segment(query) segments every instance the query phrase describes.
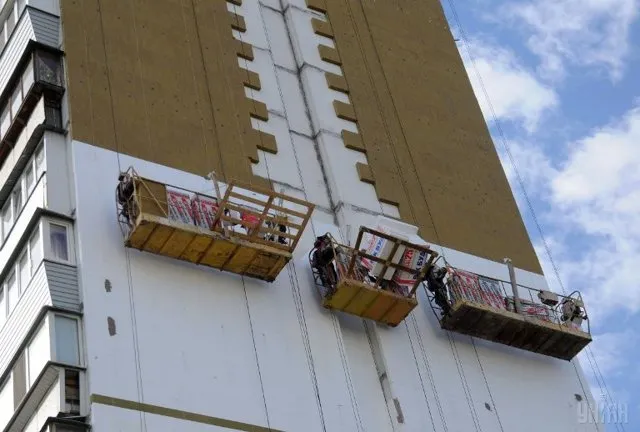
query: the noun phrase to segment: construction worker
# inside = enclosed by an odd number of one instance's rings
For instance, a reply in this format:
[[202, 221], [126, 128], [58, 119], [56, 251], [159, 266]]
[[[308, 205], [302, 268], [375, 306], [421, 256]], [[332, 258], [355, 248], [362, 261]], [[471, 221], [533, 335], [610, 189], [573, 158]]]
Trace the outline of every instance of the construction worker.
[[135, 217], [132, 199], [134, 191], [134, 186], [132, 177], [129, 174], [121, 173], [118, 178], [119, 182], [117, 189], [117, 199], [122, 209], [120, 215], [130, 224]]
[[447, 296], [447, 287], [444, 279], [447, 273], [447, 269], [444, 267], [439, 268], [434, 265], [429, 268], [427, 272], [426, 279], [428, 289], [434, 294], [435, 304], [441, 308], [443, 316], [449, 315], [451, 308]]
[[328, 289], [326, 296], [332, 295], [335, 291], [337, 285], [338, 277], [333, 264], [335, 257], [334, 249], [328, 234], [326, 234], [317, 238], [314, 244], [314, 249], [312, 256], [311, 264], [317, 271], [323, 286]]
[[588, 319], [583, 309], [578, 305], [574, 299], [570, 298], [565, 298], [562, 302], [561, 306], [562, 312], [561, 321], [565, 322], [569, 321], [575, 326], [579, 328], [581, 325], [583, 320]]

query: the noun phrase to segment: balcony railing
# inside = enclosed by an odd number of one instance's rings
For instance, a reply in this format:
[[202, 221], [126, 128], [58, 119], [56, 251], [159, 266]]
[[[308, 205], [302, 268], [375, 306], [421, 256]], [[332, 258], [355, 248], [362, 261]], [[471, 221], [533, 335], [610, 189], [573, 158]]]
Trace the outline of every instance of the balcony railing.
[[431, 248], [410, 243], [390, 235], [361, 226], [354, 248], [340, 244], [329, 234], [318, 238], [314, 248], [309, 255], [310, 262], [316, 284], [321, 288], [321, 295], [324, 307], [369, 319], [395, 327], [406, 318], [417, 305], [416, 290], [424, 280], [426, 271], [438, 255]]
[[[314, 208], [313, 204], [282, 194], [232, 182], [225, 186], [224, 196], [214, 197], [171, 186], [138, 176], [132, 168], [126, 173], [122, 173], [116, 193], [118, 216], [125, 238], [125, 246], [267, 281], [271, 283], [290, 260]], [[215, 188], [221, 190], [223, 186], [214, 181]]]

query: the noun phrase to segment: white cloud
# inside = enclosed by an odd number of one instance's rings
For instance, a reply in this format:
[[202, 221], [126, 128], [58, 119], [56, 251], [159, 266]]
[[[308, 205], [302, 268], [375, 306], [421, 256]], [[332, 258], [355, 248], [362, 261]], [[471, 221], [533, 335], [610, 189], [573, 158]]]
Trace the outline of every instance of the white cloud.
[[527, 42], [528, 46], [532, 52], [540, 57], [542, 62], [541, 70], [547, 77], [556, 78], [563, 77], [566, 62], [581, 66], [605, 67], [613, 80], [620, 79], [624, 70], [624, 61], [629, 52], [629, 30], [638, 13], [638, 0], [530, 0], [507, 8], [508, 14], [519, 25], [524, 24], [526, 30], [532, 33]]
[[[546, 238], [567, 291], [579, 290], [584, 296], [594, 329], [602, 329], [612, 317], [640, 312], [640, 168], [640, 107], [632, 109], [619, 121], [593, 131], [588, 135], [568, 145], [566, 160], [554, 163], [536, 143], [514, 142], [509, 145], [519, 173], [530, 197], [544, 204], [536, 206], [537, 215], [545, 230]], [[552, 289], [562, 292], [537, 232], [531, 231], [545, 273]], [[504, 167], [524, 215], [529, 217], [529, 212], [522, 198], [520, 185], [516, 182], [513, 164], [501, 154]]]
[[634, 313], [640, 310], [640, 172], [640, 108], [634, 108], [619, 122], [596, 130], [588, 136], [571, 145], [569, 156], [556, 177], [551, 180], [551, 203], [557, 211], [555, 215], [560, 228], [572, 233], [587, 236], [588, 242], [583, 251], [573, 251], [574, 258], [563, 264], [568, 267], [569, 277], [575, 284], [580, 284], [593, 304], [591, 308], [604, 318], [610, 313], [626, 311]]
[[490, 124], [493, 120], [491, 109], [482, 88], [483, 83], [489, 98], [495, 114], [498, 119], [518, 122], [530, 133], [536, 129], [543, 114], [548, 110], [555, 108], [558, 104], [558, 97], [554, 91], [537, 80], [534, 75], [523, 67], [513, 53], [505, 49], [475, 40], [469, 42], [468, 47], [474, 61], [473, 65], [466, 52], [462, 52], [471, 82], [486, 119]]

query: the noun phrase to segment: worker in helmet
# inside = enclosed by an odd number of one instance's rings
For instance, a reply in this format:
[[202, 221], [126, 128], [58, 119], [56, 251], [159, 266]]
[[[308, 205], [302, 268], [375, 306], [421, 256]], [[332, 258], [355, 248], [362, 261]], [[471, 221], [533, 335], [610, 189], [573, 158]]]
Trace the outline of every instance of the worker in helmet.
[[451, 307], [448, 300], [446, 283], [443, 282], [448, 270], [444, 267], [437, 267], [434, 265], [428, 269], [426, 276], [427, 287], [434, 295], [434, 299], [437, 306], [441, 308], [443, 316], [449, 315]]
[[582, 324], [583, 320], [587, 319], [586, 313], [583, 308], [579, 306], [575, 300], [571, 298], [565, 298], [561, 305], [562, 312], [561, 319], [562, 322], [568, 322], [579, 328]]
[[326, 296], [332, 295], [335, 291], [338, 279], [336, 271], [333, 264], [335, 257], [335, 252], [328, 233], [317, 238], [314, 244], [314, 249], [312, 256], [312, 265], [317, 271], [323, 286], [328, 289]]
[[119, 182], [117, 189], [117, 198], [118, 202], [121, 206], [121, 211], [120, 215], [125, 219], [127, 223], [132, 223], [131, 219], [135, 218], [133, 204], [132, 199], [134, 191], [134, 186], [132, 177], [129, 174], [121, 173], [118, 178]]

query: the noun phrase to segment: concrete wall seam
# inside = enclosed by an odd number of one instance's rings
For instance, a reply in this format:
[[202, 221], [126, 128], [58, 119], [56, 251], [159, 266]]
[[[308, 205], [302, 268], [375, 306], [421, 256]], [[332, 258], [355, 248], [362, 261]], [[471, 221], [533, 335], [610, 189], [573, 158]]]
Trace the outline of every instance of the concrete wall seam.
[[[318, 45], [318, 50], [321, 60], [340, 67], [341, 74], [325, 71], [324, 74], [328, 88], [340, 94], [343, 100], [335, 99], [332, 104], [336, 117], [351, 122], [358, 126], [358, 118], [354, 107], [351, 101], [348, 83], [343, 70], [339, 49], [336, 45], [333, 26], [330, 21], [325, 0], [306, 0], [307, 8], [322, 15], [322, 19], [315, 17], [311, 18], [311, 25], [314, 33], [319, 36], [330, 39], [334, 46], [329, 46], [322, 43]], [[360, 134], [343, 128], [341, 135], [344, 146], [349, 149], [362, 153], [366, 156], [366, 147]], [[354, 165], [360, 181], [376, 186], [374, 172], [367, 163], [358, 162]], [[399, 201], [391, 195], [382, 195], [376, 190], [377, 199], [381, 202], [398, 208]]]

